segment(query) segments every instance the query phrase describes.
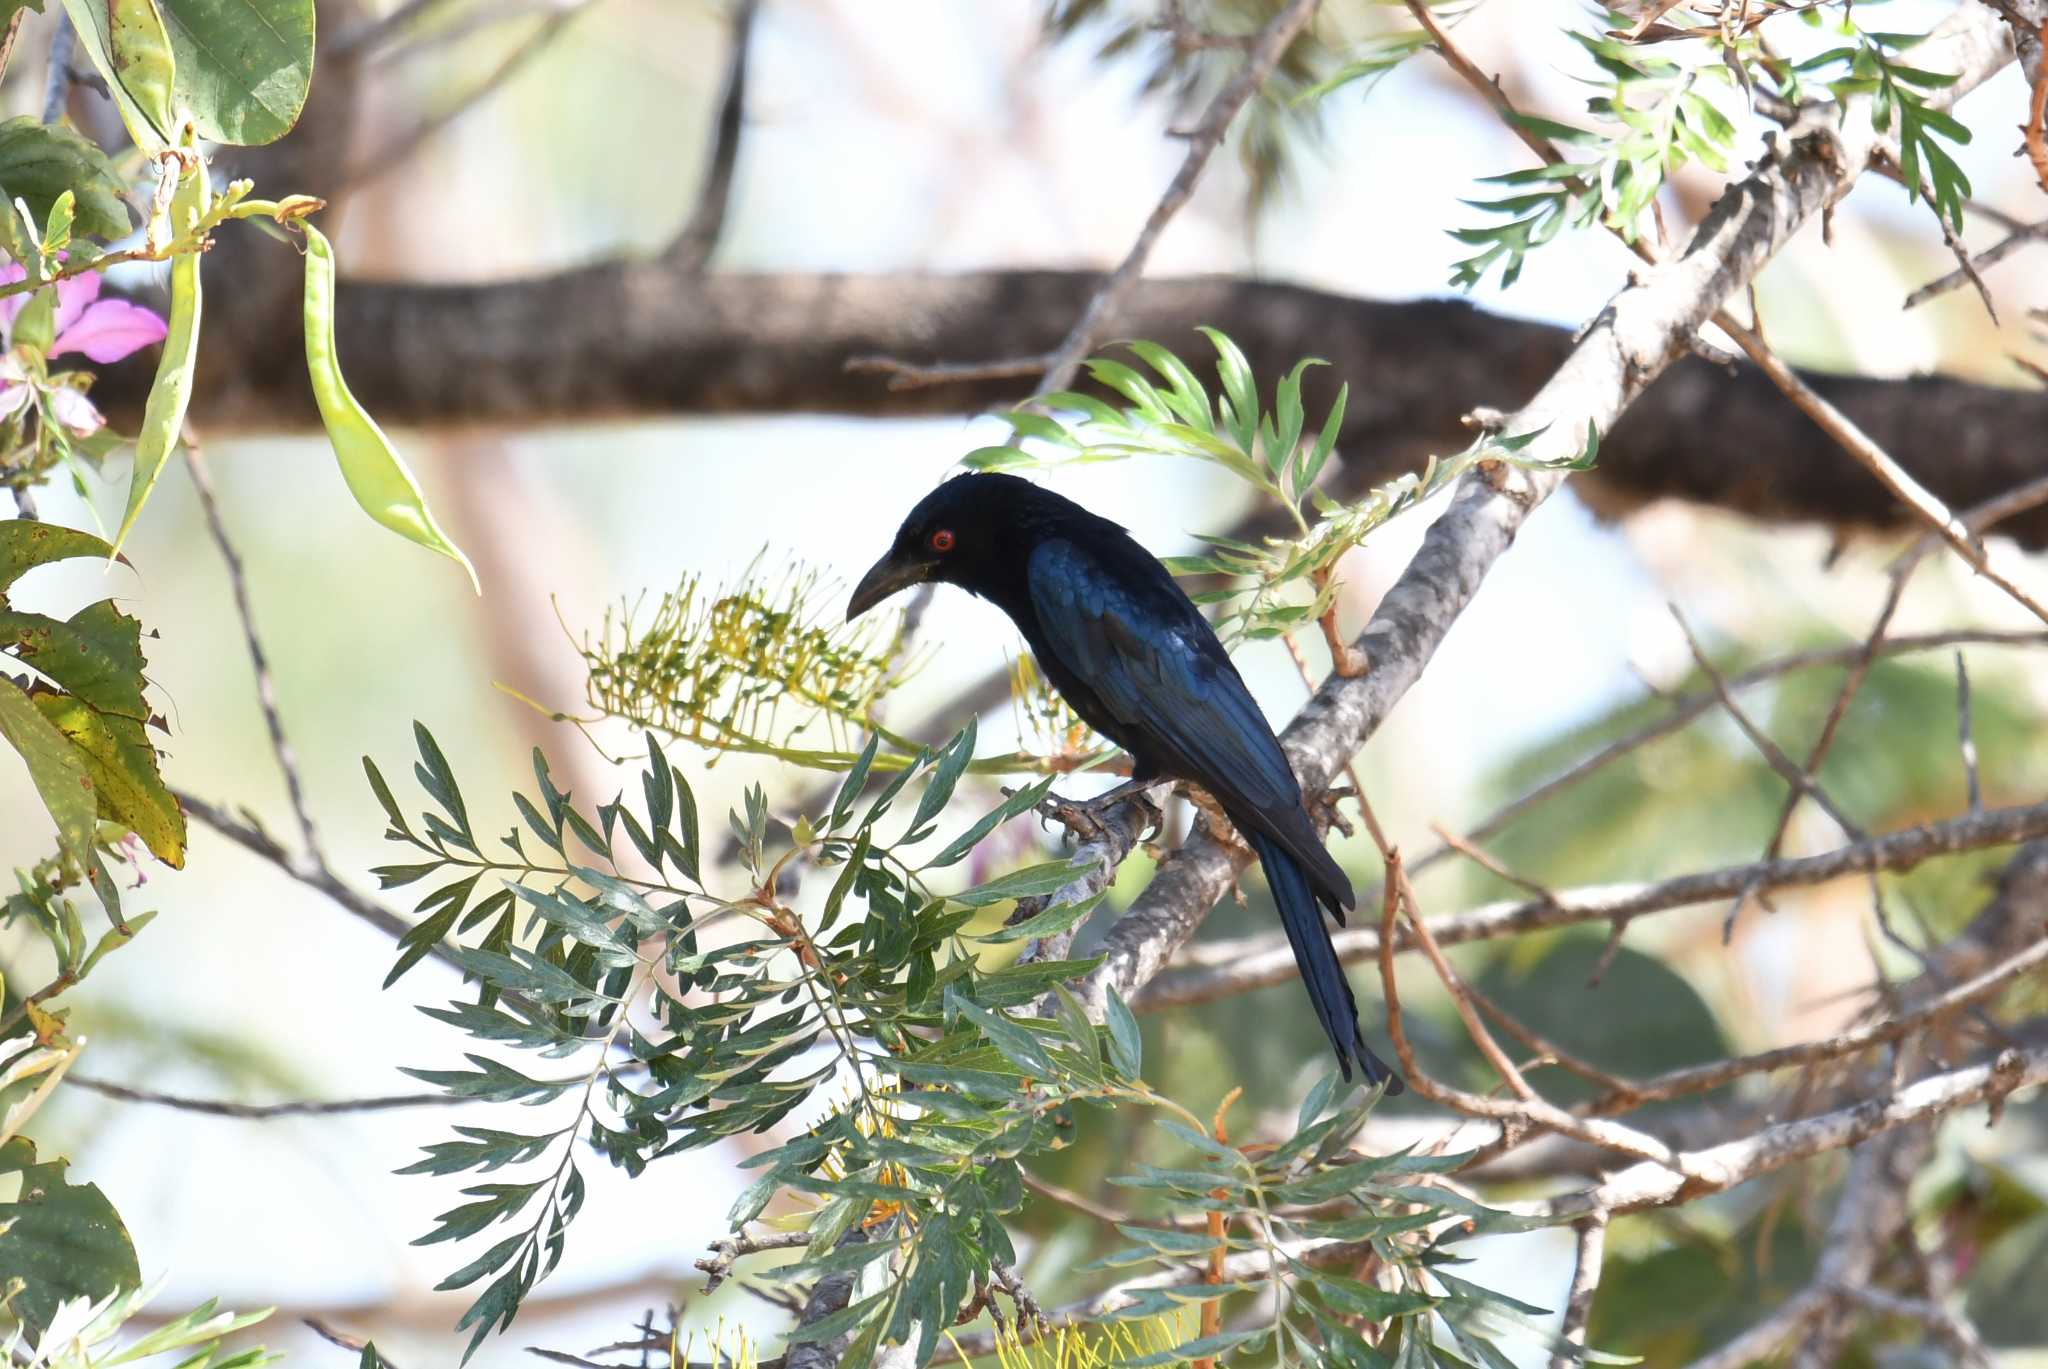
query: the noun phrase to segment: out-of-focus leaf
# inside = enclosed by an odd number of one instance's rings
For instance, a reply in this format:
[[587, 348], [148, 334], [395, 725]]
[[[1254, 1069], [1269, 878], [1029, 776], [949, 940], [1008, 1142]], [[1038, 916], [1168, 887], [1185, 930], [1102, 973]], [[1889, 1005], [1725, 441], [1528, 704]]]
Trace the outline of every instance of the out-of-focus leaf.
[[0, 732], [28, 764], [31, 779], [57, 826], [59, 838], [66, 851], [84, 863], [91, 852], [97, 805], [93, 782], [78, 751], [38, 708], [26, 693], [4, 676], [0, 676]]
[[170, 147], [175, 140], [176, 78], [174, 53], [161, 14], [152, 0], [65, 0], [65, 7], [85, 51], [107, 83], [135, 145], [152, 155]]
[[23, 573], [37, 566], [71, 558], [104, 558], [113, 556], [112, 548], [100, 538], [81, 531], [35, 520], [16, 519], [0, 523], [0, 604], [5, 604], [7, 593]]
[[[118, 554], [181, 436], [196, 370], [201, 313], [200, 254], [191, 251], [174, 257], [171, 268], [171, 309], [165, 341], [137, 440], [127, 506], [113, 545]], [[184, 175], [172, 199], [171, 210], [174, 226], [181, 230], [191, 217], [205, 212], [210, 198], [208, 173], [203, 163]]]
[[31, 1328], [44, 1329], [62, 1300], [80, 1297], [96, 1299], [140, 1286], [140, 1271], [134, 1247], [116, 1211], [95, 1184], [72, 1184], [66, 1180], [67, 1162], [61, 1158], [38, 1163], [34, 1143], [19, 1136], [0, 1148], [0, 1174], [19, 1174], [21, 1188], [15, 1200], [0, 1206], [0, 1285], [18, 1277], [24, 1284], [10, 1306]]
[[[94, 143], [62, 125], [47, 125], [25, 114], [0, 122], [0, 192], [9, 206], [16, 198], [24, 202], [39, 223], [49, 217], [56, 202], [68, 190], [72, 195], [72, 230], [105, 238], [123, 237], [130, 229], [130, 219], [122, 197], [125, 187], [108, 158]], [[7, 21], [0, 13], [0, 27]]]
[[164, 24], [176, 59], [176, 93], [182, 109], [191, 116], [202, 138], [241, 146], [274, 142], [294, 125], [306, 99], [314, 64], [314, 0], [162, 0]]
[[301, 223], [306, 239], [303, 320], [309, 376], [322, 420], [351, 493], [371, 518], [419, 545], [449, 557], [461, 565], [480, 594], [480, 584], [469, 558], [447, 537], [433, 517], [419, 483], [374, 420], [348, 390], [336, 353], [334, 333], [335, 264], [330, 243], [317, 228]]

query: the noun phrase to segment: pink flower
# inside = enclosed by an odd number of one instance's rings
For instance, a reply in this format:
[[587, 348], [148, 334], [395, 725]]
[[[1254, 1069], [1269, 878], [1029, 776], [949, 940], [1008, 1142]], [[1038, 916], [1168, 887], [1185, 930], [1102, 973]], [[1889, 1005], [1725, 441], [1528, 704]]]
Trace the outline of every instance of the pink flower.
[[[118, 298], [100, 299], [101, 276], [95, 271], [57, 281], [53, 339], [46, 356], [50, 358], [76, 352], [101, 365], [124, 359], [144, 347], [163, 340], [168, 330], [164, 320], [148, 309]], [[46, 395], [51, 417], [78, 437], [89, 437], [105, 426], [105, 420], [81, 389], [60, 384], [37, 385], [10, 351], [0, 362], [0, 420], [14, 416], [27, 404], [33, 387]], [[31, 298], [30, 292], [0, 298], [0, 348], [12, 349], [14, 325]], [[0, 267], [0, 286], [26, 280], [26, 270], [16, 262]]]
[[[101, 365], [119, 361], [146, 346], [164, 340], [167, 330], [165, 321], [150, 310], [118, 298], [100, 299], [101, 279], [97, 271], [59, 280], [56, 285], [55, 337], [47, 355], [53, 357], [74, 351]], [[26, 293], [0, 298], [0, 337], [11, 347], [14, 322], [31, 297]], [[12, 262], [0, 268], [0, 285], [15, 284], [27, 278], [23, 266]]]

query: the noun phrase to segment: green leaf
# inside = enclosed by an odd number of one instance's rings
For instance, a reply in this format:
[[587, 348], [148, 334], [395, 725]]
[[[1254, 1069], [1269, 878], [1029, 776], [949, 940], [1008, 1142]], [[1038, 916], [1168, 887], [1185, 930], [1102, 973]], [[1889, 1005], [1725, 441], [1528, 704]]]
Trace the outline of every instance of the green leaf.
[[1048, 776], [1009, 795], [1003, 804], [979, 820], [925, 864], [924, 869], [944, 868], [962, 859], [1004, 822], [1037, 806], [1051, 789], [1055, 777]]
[[100, 538], [81, 531], [35, 520], [15, 519], [0, 523], [0, 605], [5, 603], [7, 591], [27, 571], [41, 565], [72, 558], [110, 558], [114, 554], [111, 547]]
[[967, 726], [950, 741], [942, 751], [903, 840], [906, 844], [919, 839], [929, 821], [937, 816], [950, 800], [958, 781], [972, 759], [976, 736], [976, 723], [971, 719]]
[[0, 122], [0, 194], [7, 205], [20, 198], [39, 222], [50, 217], [59, 199], [67, 192], [71, 194], [73, 231], [111, 239], [125, 236], [130, 230], [130, 218], [122, 197], [125, 185], [100, 147], [67, 127], [43, 124], [26, 114]]
[[1056, 893], [1086, 873], [1088, 866], [1062, 860], [1027, 867], [1002, 875], [949, 897], [955, 902], [970, 907], [978, 907], [1029, 896]]
[[[202, 308], [200, 253], [188, 252], [174, 257], [171, 268], [171, 306], [167, 334], [138, 435], [126, 510], [113, 543], [118, 554], [182, 434], [196, 369]], [[210, 198], [208, 170], [202, 163], [184, 176], [172, 199], [171, 210], [174, 226], [181, 227], [193, 216], [205, 213]], [[74, 14], [81, 0], [66, 0]]]
[[160, 11], [151, 0], [64, 0], [81, 45], [107, 83], [135, 145], [151, 156], [173, 145], [177, 129], [175, 55]]
[[1137, 1023], [1129, 1008], [1113, 986], [1106, 989], [1105, 1010], [1106, 1022], [1110, 1035], [1111, 1060], [1126, 1077], [1135, 1078], [1140, 1075], [1142, 1063], [1142, 1040]]
[[20, 1174], [20, 1190], [14, 1202], [0, 1203], [0, 1285], [19, 1278], [23, 1284], [9, 1308], [37, 1331], [47, 1327], [60, 1302], [77, 1297], [96, 1299], [140, 1286], [140, 1271], [133, 1244], [116, 1211], [95, 1184], [71, 1184], [66, 1177], [67, 1161], [60, 1158], [38, 1164], [34, 1143], [19, 1136], [0, 1148], [0, 1174]]
[[162, 0], [164, 24], [176, 59], [176, 94], [182, 110], [191, 116], [202, 137], [212, 141], [248, 146], [273, 142], [294, 126], [306, 99], [314, 64], [314, 0]]
[[1051, 936], [1064, 932], [1084, 921], [1107, 896], [1106, 891], [1085, 899], [1050, 906], [1036, 915], [972, 939], [998, 944]]
[[79, 754], [62, 733], [39, 711], [29, 696], [5, 676], [0, 676], [0, 732], [28, 764], [31, 780], [55, 822], [63, 848], [83, 864], [92, 850], [97, 804], [93, 783]]
[[1059, 1072], [1042, 1045], [1031, 1031], [997, 1012], [982, 1007], [949, 990], [947, 995], [948, 1007], [972, 1021], [1005, 1058], [1034, 1078], [1049, 1079], [1056, 1078]]
[[13, 646], [16, 655], [99, 711], [143, 721], [150, 715], [143, 696], [145, 662], [140, 649], [140, 622], [121, 613], [108, 601], [99, 601], [66, 621], [0, 608], [0, 646]]
[[68, 739], [82, 759], [97, 796], [99, 815], [132, 829], [154, 855], [173, 868], [183, 867], [186, 839], [184, 814], [161, 780], [156, 752], [146, 736], [145, 724], [136, 719], [100, 713], [70, 694], [37, 694], [33, 702], [47, 720], [56, 726]]
[[309, 375], [319, 411], [347, 484], [360, 505], [376, 521], [417, 544], [451, 558], [463, 567], [477, 592], [482, 592], [473, 565], [436, 523], [417, 480], [381, 430], [348, 389], [336, 355], [334, 332], [336, 273], [331, 246], [320, 230], [301, 222], [306, 238], [303, 320]]

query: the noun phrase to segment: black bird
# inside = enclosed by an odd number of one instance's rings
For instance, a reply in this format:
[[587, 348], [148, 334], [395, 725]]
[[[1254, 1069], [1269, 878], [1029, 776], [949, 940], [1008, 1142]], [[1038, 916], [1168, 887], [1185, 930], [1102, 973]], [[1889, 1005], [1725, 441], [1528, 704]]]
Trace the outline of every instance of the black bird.
[[1326, 851], [1304, 806], [1299, 784], [1278, 741], [1211, 627], [1166, 569], [1119, 525], [1014, 475], [968, 474], [944, 482], [909, 513], [888, 552], [859, 582], [848, 605], [849, 621], [905, 588], [930, 580], [954, 584], [994, 603], [1012, 618], [1044, 671], [1080, 717], [1131, 754], [1134, 785], [1170, 779], [1192, 782], [1212, 795], [1263, 864], [1300, 972], [1347, 1080], [1356, 1061], [1367, 1079], [1400, 1093], [1403, 1083], [1363, 1042], [1352, 993], [1318, 904], [1341, 924], [1356, 898], [1347, 877]]

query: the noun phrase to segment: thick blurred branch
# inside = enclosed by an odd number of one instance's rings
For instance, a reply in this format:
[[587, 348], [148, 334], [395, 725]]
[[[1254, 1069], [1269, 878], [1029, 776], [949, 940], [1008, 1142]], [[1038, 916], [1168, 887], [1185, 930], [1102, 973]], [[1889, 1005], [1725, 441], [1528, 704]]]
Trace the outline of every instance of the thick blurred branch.
[[[1102, 279], [1094, 272], [1022, 271], [944, 275], [696, 274], [660, 260], [597, 265], [548, 276], [464, 286], [347, 281], [337, 298], [339, 345], [355, 392], [384, 422], [528, 424], [652, 414], [829, 412], [863, 416], [972, 414], [1026, 395], [1029, 376], [894, 391], [871, 375], [847, 373], [847, 359], [871, 353], [975, 359], [1048, 352]], [[1476, 404], [1508, 407], [1528, 397], [1573, 347], [1568, 330], [1487, 315], [1455, 299], [1396, 303], [1355, 299], [1276, 282], [1220, 278], [1142, 280], [1103, 326], [1105, 335], [1148, 337], [1185, 349], [1198, 322], [1220, 327], [1242, 346], [1258, 374], [1277, 377], [1310, 352], [1332, 361], [1308, 386], [1355, 383], [1339, 449], [1366, 481], [1384, 481], [1470, 440], [1459, 419]], [[1616, 423], [1581, 491], [1610, 513], [1668, 496], [1716, 505], [1754, 518], [1892, 527], [1906, 520], [1887, 492], [1841, 462], [1825, 434], [1787, 420], [1774, 386], [1754, 369], [1733, 376], [1688, 356]], [[2048, 395], [1927, 377], [1890, 381], [1811, 376], [1810, 383], [1949, 506], [1973, 504], [2040, 472], [2034, 437], [2048, 422]], [[236, 311], [235, 337], [210, 338], [195, 411], [211, 429], [309, 429], [318, 421], [304, 378], [299, 321], [291, 301]], [[133, 423], [150, 379], [146, 364], [113, 366], [94, 392], [117, 422]], [[2034, 513], [2008, 529], [2028, 546], [2048, 545], [2048, 515]], [[284, 250], [252, 239], [250, 253]]]

